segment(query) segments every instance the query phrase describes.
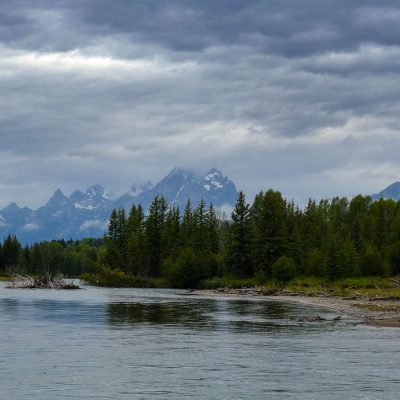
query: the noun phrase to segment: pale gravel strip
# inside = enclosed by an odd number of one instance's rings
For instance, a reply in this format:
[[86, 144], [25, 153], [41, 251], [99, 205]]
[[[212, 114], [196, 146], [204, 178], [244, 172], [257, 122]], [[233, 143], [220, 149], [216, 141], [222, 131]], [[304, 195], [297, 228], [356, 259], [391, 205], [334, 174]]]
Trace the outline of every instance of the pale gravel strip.
[[[283, 295], [267, 296], [261, 295], [258, 289], [248, 289], [244, 290], [238, 289], [218, 289], [214, 290], [195, 290], [190, 294], [206, 296], [231, 297], [254, 298], [278, 301], [285, 301], [294, 302], [306, 305], [316, 306], [334, 310], [357, 319], [366, 324], [374, 326], [391, 327], [400, 327], [400, 302], [396, 301], [385, 301], [381, 300], [372, 302], [368, 299], [344, 299], [339, 297], [307, 296], [298, 295], [292, 296]], [[382, 310], [368, 309], [371, 306], [378, 309], [382, 306]], [[388, 311], [384, 309], [391, 308], [398, 309], [395, 311]]]

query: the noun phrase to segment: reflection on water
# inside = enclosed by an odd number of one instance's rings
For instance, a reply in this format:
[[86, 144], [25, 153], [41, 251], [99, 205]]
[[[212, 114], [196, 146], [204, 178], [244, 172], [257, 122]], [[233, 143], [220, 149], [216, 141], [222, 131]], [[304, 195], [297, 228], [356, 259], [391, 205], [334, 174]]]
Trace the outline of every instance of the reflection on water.
[[[360, 326], [350, 326], [344, 316], [338, 325], [330, 321], [336, 314], [331, 311], [284, 302], [237, 298], [229, 299], [183, 296], [181, 292], [168, 290], [88, 288], [82, 291], [8, 290], [0, 286], [0, 381], [2, 385], [1, 397], [8, 400], [19, 399], [48, 400], [68, 398], [79, 399], [248, 399], [283, 399], [289, 397], [300, 399], [322, 398], [327, 399], [398, 399], [398, 372], [400, 349], [400, 330], [382, 329]], [[326, 322], [304, 323], [304, 317], [315, 315], [327, 318]]]
[[200, 329], [205, 328], [210, 329], [215, 322], [213, 314], [216, 310], [216, 306], [215, 301], [208, 301], [201, 304], [190, 302], [186, 302], [142, 303], [111, 303], [107, 305], [107, 314], [110, 325], [118, 325], [129, 324], [134, 325], [144, 323], [155, 325], [178, 325], [183, 327]]
[[[118, 302], [109, 303], [106, 307], [107, 319], [110, 326], [121, 327], [133, 327], [143, 324], [171, 327], [179, 327], [187, 329], [204, 330], [210, 331], [215, 330], [229, 330], [237, 332], [268, 332], [286, 327], [293, 328], [300, 325], [294, 315], [299, 310], [290, 304], [276, 301], [265, 301], [237, 300], [221, 301], [221, 299], [206, 299], [196, 300], [185, 298], [173, 301], [165, 301], [161, 302], [156, 298], [151, 301], [143, 302]], [[314, 324], [313, 328], [319, 327], [323, 324]], [[307, 309], [305, 312], [309, 313], [313, 310]]]

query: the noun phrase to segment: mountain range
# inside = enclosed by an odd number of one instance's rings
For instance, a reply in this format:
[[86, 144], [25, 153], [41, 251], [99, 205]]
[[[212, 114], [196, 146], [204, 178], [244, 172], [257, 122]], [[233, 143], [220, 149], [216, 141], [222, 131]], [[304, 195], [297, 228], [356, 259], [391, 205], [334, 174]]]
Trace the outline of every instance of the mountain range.
[[146, 211], [156, 195], [162, 195], [170, 205], [184, 209], [188, 198], [192, 201], [193, 208], [197, 206], [202, 198], [208, 204], [212, 204], [221, 210], [229, 210], [233, 208], [238, 194], [234, 183], [220, 171], [214, 168], [200, 176], [187, 169], [175, 168], [154, 186], [149, 181], [133, 185], [130, 191], [118, 197], [114, 197], [100, 185], [91, 186], [84, 192], [77, 190], [67, 197], [60, 189], [56, 190], [46, 204], [36, 210], [25, 207], [21, 208], [15, 203], [10, 204], [0, 212], [0, 237], [4, 237], [9, 234], [15, 234], [21, 243], [31, 244], [40, 241], [58, 239], [79, 239], [87, 237], [102, 237], [106, 229], [112, 209], [123, 207], [128, 211], [133, 204], [141, 204]]

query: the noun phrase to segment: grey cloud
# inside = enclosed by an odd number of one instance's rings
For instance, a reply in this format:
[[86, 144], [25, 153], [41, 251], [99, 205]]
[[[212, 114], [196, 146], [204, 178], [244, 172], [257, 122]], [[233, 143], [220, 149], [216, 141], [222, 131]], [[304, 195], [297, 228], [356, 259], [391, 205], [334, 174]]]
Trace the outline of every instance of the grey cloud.
[[[302, 199], [310, 195], [319, 196], [380, 189], [399, 167], [396, 137], [400, 109], [399, 30], [400, 7], [393, 1], [313, 1], [309, 0], [185, 1], [35, 0], [3, 0], [0, 5], [0, 131], [3, 194], [0, 203], [23, 198], [27, 205], [36, 205], [58, 186], [68, 191], [98, 182], [117, 192], [140, 178], [158, 179], [176, 164], [202, 170], [212, 166], [219, 167], [251, 195], [271, 185]], [[31, 194], [23, 197], [29, 187]]]
[[[213, 0], [195, 1], [172, 0], [166, 3], [158, 0], [121, 0], [113, 4], [108, 0], [67, 0], [60, 1], [38, 0], [34, 2], [27, 0], [18, 1], [4, 0], [1, 6], [0, 11], [13, 30], [13, 35], [2, 32], [5, 39], [34, 46], [30, 38], [35, 29], [54, 34], [56, 29], [63, 29], [63, 38], [56, 34], [43, 39], [40, 33], [36, 35], [36, 46], [56, 50], [65, 50], [77, 47], [76, 36], [68, 32], [68, 27], [80, 35], [81, 42], [87, 45], [95, 37], [104, 37], [122, 34], [145, 43], [151, 43], [182, 52], [200, 52], [212, 46], [242, 44], [266, 53], [282, 55], [288, 57], [298, 57], [329, 51], [355, 51], [362, 43], [375, 43], [383, 45], [397, 45], [400, 31], [397, 2], [388, 0], [379, 2], [368, 0], [358, 1], [334, 0], [319, 2], [312, 0], [277, 0], [265, 2], [260, 0], [234, 1], [217, 1]], [[64, 16], [69, 25], [64, 27], [61, 21], [57, 21], [57, 14]]]

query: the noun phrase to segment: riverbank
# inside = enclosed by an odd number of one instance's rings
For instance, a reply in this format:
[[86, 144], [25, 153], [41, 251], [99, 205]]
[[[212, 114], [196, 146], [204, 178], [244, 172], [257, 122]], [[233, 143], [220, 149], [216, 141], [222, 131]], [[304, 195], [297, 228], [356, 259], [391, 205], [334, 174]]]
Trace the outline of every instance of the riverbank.
[[241, 289], [227, 288], [196, 290], [191, 292], [192, 295], [215, 296], [224, 296], [250, 298], [260, 298], [278, 301], [288, 301], [300, 303], [306, 305], [322, 307], [331, 309], [343, 314], [351, 316], [360, 321], [360, 324], [364, 324], [379, 327], [391, 327], [400, 328], [400, 298], [395, 298], [391, 296], [374, 297], [364, 296], [341, 297], [324, 294], [316, 296], [311, 296], [295, 293], [285, 292], [285, 291], [271, 295], [263, 288], [245, 288]]

